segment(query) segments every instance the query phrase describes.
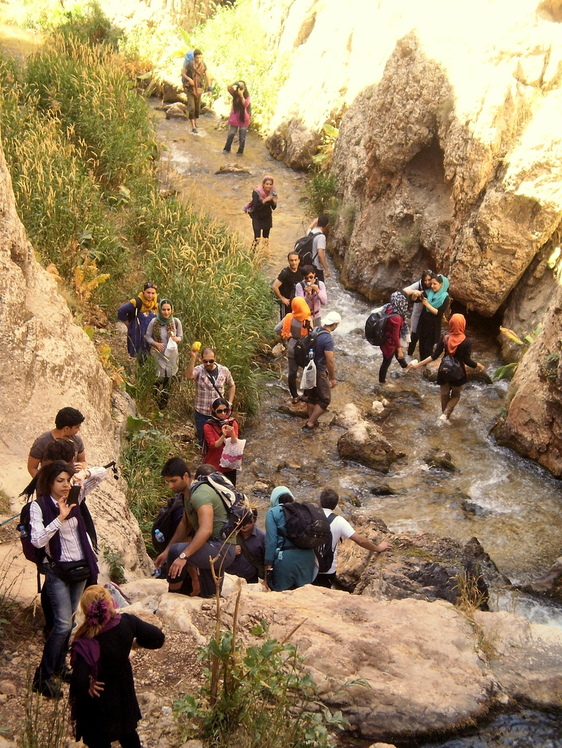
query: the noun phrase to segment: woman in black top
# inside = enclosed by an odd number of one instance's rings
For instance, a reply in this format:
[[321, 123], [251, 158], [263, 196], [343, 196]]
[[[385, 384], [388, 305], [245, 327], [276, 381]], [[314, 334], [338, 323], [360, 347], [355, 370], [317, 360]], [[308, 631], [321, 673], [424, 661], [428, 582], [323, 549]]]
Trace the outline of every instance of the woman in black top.
[[157, 627], [147, 623], [131, 614], [118, 614], [108, 590], [98, 585], [92, 585], [83, 593], [80, 604], [85, 617], [84, 623], [79, 627], [72, 645], [72, 661], [73, 669], [70, 687], [71, 713], [77, 741], [81, 738], [88, 748], [111, 748], [112, 741], [118, 741], [123, 748], [142, 748], [136, 728], [141, 715], [135, 691], [131, 664], [128, 657], [134, 640], [141, 647], [152, 649], [161, 648], [164, 642], [164, 633]]
[[417, 328], [420, 360], [426, 358], [431, 355], [434, 346], [438, 341], [441, 335], [441, 329], [442, 319], [449, 306], [449, 297], [448, 293], [449, 283], [448, 279], [442, 275], [434, 275], [430, 282], [431, 287], [422, 293], [421, 302], [423, 306]]
[[269, 237], [272, 226], [272, 211], [276, 209], [277, 205], [277, 194], [274, 187], [274, 181], [272, 176], [266, 175], [262, 181], [261, 187], [255, 187], [252, 193], [252, 199], [249, 211], [252, 221], [254, 235], [254, 239], [252, 247], [256, 248], [261, 235], [263, 236], [265, 247], [269, 245]]
[[448, 421], [452, 412], [459, 401], [463, 385], [467, 383], [466, 365], [481, 371], [485, 370], [484, 365], [471, 360], [472, 341], [465, 336], [466, 320], [462, 314], [453, 314], [449, 322], [449, 333], [443, 336], [435, 346], [431, 355], [422, 360], [418, 364], [413, 364], [411, 368], [418, 368], [437, 358], [444, 352], [454, 358], [459, 364], [459, 376], [453, 379], [443, 371], [442, 364], [438, 372], [437, 382], [440, 386], [441, 404], [442, 415], [438, 419], [442, 422]]

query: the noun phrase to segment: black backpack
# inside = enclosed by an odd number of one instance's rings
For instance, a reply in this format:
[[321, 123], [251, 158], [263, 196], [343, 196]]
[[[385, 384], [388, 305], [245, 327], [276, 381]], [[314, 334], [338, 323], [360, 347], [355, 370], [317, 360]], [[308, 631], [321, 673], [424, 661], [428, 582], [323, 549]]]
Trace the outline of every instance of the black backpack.
[[225, 540], [232, 535], [237, 533], [243, 525], [245, 521], [252, 513], [247, 497], [236, 490], [230, 480], [223, 474], [219, 472], [215, 472], [208, 476], [201, 476], [198, 481], [191, 486], [190, 493], [194, 492], [196, 488], [202, 484], [207, 484], [217, 493], [226, 509], [227, 510], [228, 518], [222, 528], [220, 534], [221, 539]]
[[[23, 552], [26, 559], [36, 564], [41, 564], [46, 556], [45, 548], [37, 548], [31, 543], [31, 538], [30, 508], [32, 503], [29, 499], [22, 508], [17, 528], [19, 533]], [[43, 506], [41, 498], [36, 500], [43, 514]]]
[[152, 526], [151, 533], [153, 547], [159, 554], [166, 549], [178, 525], [182, 518], [184, 509], [183, 497], [180, 493], [168, 499], [165, 507], [161, 508]]
[[[330, 531], [330, 539], [320, 546], [315, 548], [314, 550], [318, 563], [319, 573], [328, 573], [333, 563], [334, 557], [333, 539]], [[331, 511], [327, 518], [329, 525], [334, 521], [337, 515]]]
[[285, 520], [285, 536], [295, 547], [305, 549], [313, 549], [331, 541], [332, 537], [329, 523], [322, 508], [315, 504], [309, 503], [290, 502], [283, 505]]
[[318, 336], [324, 332], [328, 333], [330, 332], [321, 327], [317, 327], [312, 329], [306, 336], [302, 337], [296, 341], [293, 351], [294, 353], [294, 359], [298, 367], [306, 367], [310, 360], [314, 358], [315, 350], [315, 344]]
[[365, 337], [370, 344], [376, 346], [380, 346], [384, 344], [386, 337], [386, 329], [388, 320], [395, 312], [386, 313], [387, 304], [377, 309], [373, 310], [367, 319], [365, 325]]
[[317, 234], [310, 233], [297, 240], [294, 247], [294, 251], [300, 256], [300, 266], [301, 268], [306, 265], [314, 265], [313, 248], [314, 239]]

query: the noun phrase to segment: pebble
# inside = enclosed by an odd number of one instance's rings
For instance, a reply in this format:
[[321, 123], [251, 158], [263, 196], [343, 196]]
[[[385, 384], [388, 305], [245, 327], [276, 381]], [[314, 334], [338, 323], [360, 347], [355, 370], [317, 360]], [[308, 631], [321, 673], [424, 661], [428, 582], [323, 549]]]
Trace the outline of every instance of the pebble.
[[5, 680], [1, 680], [0, 683], [0, 694], [4, 694], [10, 696], [16, 695], [17, 691], [16, 687], [13, 682]]

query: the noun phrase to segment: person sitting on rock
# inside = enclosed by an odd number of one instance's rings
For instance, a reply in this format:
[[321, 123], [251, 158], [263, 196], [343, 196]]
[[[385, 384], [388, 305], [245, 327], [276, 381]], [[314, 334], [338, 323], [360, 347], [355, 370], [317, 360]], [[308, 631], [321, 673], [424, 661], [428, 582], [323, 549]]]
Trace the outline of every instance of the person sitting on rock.
[[143, 291], [136, 297], [119, 307], [117, 315], [119, 320], [124, 323], [127, 328], [127, 348], [130, 357], [144, 359], [150, 350], [150, 346], [145, 337], [150, 321], [155, 317], [158, 310], [158, 303], [155, 283], [148, 282], [144, 284]]
[[336, 491], [326, 488], [320, 494], [319, 502], [330, 524], [332, 539], [331, 545], [326, 548], [316, 549], [317, 556], [323, 555], [326, 563], [331, 559], [332, 563], [326, 572], [320, 571], [313, 582], [313, 585], [331, 588], [336, 576], [338, 544], [344, 539], [350, 539], [361, 547], [374, 553], [382, 553], [393, 546], [390, 542], [384, 541], [379, 544], [374, 543], [363, 535], [357, 532], [343, 516], [334, 513], [339, 501], [339, 497]]
[[85, 463], [85, 449], [83, 440], [78, 433], [85, 419], [81, 412], [71, 407], [66, 407], [59, 410], [55, 418], [55, 428], [40, 435], [34, 442], [30, 450], [27, 463], [27, 469], [31, 476], [35, 477], [42, 463], [47, 447], [58, 439], [70, 440], [74, 447], [75, 463]]
[[245, 579], [249, 583], [255, 583], [264, 578], [265, 534], [256, 524], [258, 513], [256, 508], [252, 512], [241, 527], [236, 539], [236, 556], [234, 561], [228, 569], [228, 573]]
[[[168, 575], [169, 591], [203, 597], [214, 597], [216, 590], [215, 584], [211, 570], [212, 563], [217, 575], [231, 565], [235, 557], [236, 538], [230, 537], [225, 541], [219, 540], [221, 530], [228, 518], [228, 513], [222, 500], [218, 494], [208, 483], [201, 480], [191, 485], [191, 472], [187, 469], [181, 479], [182, 491], [184, 498], [184, 514], [168, 546], [156, 559], [155, 564], [158, 569], [167, 561], [169, 568]], [[194, 568], [199, 571], [198, 590], [191, 572]], [[170, 482], [170, 477], [166, 475], [170, 488], [178, 489], [181, 484], [177, 481]]]

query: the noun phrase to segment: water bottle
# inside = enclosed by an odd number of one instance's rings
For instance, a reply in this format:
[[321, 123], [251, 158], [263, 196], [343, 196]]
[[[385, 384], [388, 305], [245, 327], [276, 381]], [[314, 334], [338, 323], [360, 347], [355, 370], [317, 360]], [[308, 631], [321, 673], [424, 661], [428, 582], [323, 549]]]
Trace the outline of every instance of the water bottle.
[[155, 538], [158, 543], [165, 543], [165, 537], [163, 533], [158, 529], [155, 529], [154, 534]]

